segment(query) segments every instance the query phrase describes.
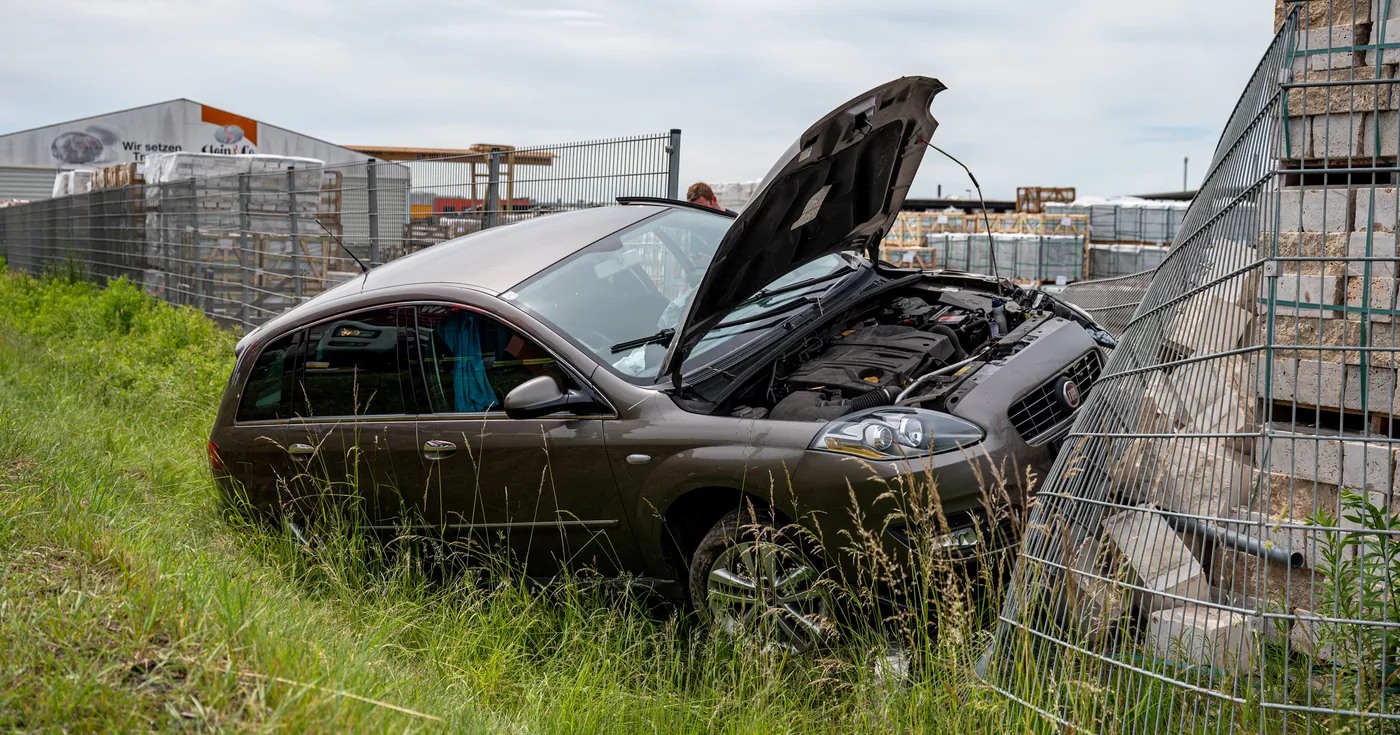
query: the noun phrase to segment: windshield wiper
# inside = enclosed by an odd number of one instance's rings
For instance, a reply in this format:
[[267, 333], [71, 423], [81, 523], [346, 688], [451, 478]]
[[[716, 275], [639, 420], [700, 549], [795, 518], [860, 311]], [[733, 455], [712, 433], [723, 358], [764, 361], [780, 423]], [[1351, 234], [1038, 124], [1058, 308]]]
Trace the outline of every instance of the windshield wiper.
[[818, 297], [809, 295], [781, 304], [774, 308], [752, 316], [719, 323], [713, 329], [718, 329], [743, 325], [766, 320], [811, 304], [818, 302]]
[[850, 273], [849, 269], [843, 269], [779, 287], [762, 289], [751, 297], [742, 302], [739, 306], [747, 305], [774, 296], [803, 289], [813, 285], [844, 276]]
[[675, 328], [665, 328], [652, 335], [622, 342], [612, 345], [610, 349], [612, 353], [616, 353], [626, 350], [650, 344], [664, 344], [669, 343], [675, 334]]

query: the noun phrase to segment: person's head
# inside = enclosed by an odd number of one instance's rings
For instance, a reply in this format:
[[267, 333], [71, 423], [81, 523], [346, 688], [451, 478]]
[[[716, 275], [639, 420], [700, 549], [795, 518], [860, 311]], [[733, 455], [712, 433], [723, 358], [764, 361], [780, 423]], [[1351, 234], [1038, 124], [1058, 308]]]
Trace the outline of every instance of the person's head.
[[725, 209], [719, 203], [713, 191], [709, 185], [703, 182], [697, 182], [689, 187], [686, 198], [688, 202], [710, 207], [719, 210]]

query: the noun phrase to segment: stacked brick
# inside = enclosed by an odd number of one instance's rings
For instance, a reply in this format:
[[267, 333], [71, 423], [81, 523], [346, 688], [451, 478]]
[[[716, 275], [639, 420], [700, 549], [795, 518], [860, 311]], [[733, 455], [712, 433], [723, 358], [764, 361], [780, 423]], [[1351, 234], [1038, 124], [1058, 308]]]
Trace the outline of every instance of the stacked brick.
[[[1400, 41], [1400, 3], [1393, 0], [1310, 0], [1305, 3], [1276, 3], [1276, 26], [1281, 27], [1287, 8], [1301, 6], [1291, 81], [1309, 86], [1288, 89], [1285, 108], [1289, 133], [1280, 164], [1300, 173], [1286, 176], [1273, 226], [1263, 232], [1262, 251], [1276, 260], [1277, 277], [1263, 281], [1258, 301], [1273, 304], [1270, 362], [1256, 369], [1254, 393], [1275, 419], [1268, 456], [1259, 458], [1269, 519], [1285, 530], [1322, 510], [1338, 516], [1338, 494], [1344, 489], [1366, 494], [1374, 506], [1397, 507], [1392, 494], [1398, 457], [1390, 440], [1393, 416], [1400, 415], [1396, 373], [1396, 266], [1397, 190], [1392, 179], [1400, 140], [1400, 87], [1396, 83], [1400, 49], [1383, 47]], [[1299, 579], [1284, 596], [1279, 588], [1250, 591], [1301, 611], [1312, 586]], [[1286, 534], [1305, 547], [1306, 569], [1315, 566], [1316, 554], [1310, 535], [1296, 527]], [[1268, 576], [1281, 588], [1289, 575], [1273, 569]]]
[[[1245, 213], [1262, 224], [1257, 242], [1213, 242], [1194, 272], [1178, 268], [1157, 277], [1175, 279], [1185, 299], [1140, 316], [1138, 329], [1160, 329], [1162, 354], [1143, 357], [1169, 367], [1136, 375], [1137, 415], [1117, 418], [1118, 428], [1142, 435], [1111, 447], [1110, 492], [1119, 502], [1067, 562], [1080, 621], [1094, 635], [1129, 620], [1158, 657], [1221, 669], [1249, 669], [1261, 635], [1318, 658], [1329, 655], [1315, 636], [1321, 585], [1319, 512], [1329, 514], [1344, 531], [1356, 525], [1341, 513], [1341, 492], [1356, 492], [1376, 507], [1400, 510], [1394, 486], [1400, 478], [1397, 367], [1400, 326], [1397, 308], [1397, 232], [1400, 228], [1400, 182], [1393, 179], [1400, 146], [1400, 90], [1395, 83], [1400, 56], [1400, 0], [1310, 0], [1300, 4], [1302, 15], [1291, 72], [1283, 106], [1286, 129], [1278, 157], [1280, 191]], [[1277, 25], [1283, 24], [1284, 2], [1278, 2]]]

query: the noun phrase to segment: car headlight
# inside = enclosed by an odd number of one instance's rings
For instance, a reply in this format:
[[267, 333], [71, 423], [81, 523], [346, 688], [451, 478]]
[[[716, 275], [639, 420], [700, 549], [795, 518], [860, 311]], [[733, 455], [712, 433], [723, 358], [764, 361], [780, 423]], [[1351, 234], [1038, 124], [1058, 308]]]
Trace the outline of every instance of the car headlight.
[[919, 408], [881, 407], [852, 413], [835, 420], [826, 425], [813, 441], [809, 448], [875, 459], [892, 459], [923, 456], [953, 450], [980, 442], [984, 436], [982, 429], [975, 424], [948, 414]]

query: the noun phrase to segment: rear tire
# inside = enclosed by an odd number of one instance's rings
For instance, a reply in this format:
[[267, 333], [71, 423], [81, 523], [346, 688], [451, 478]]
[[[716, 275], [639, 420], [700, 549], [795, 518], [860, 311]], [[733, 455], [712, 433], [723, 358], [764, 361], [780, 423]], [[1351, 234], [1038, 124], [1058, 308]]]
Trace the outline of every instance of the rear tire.
[[735, 510], [721, 518], [700, 541], [689, 565], [689, 589], [693, 607], [717, 631], [737, 637], [752, 636], [766, 647], [777, 647], [796, 654], [816, 649], [831, 639], [833, 598], [819, 555], [791, 531], [780, 530], [767, 513]]

